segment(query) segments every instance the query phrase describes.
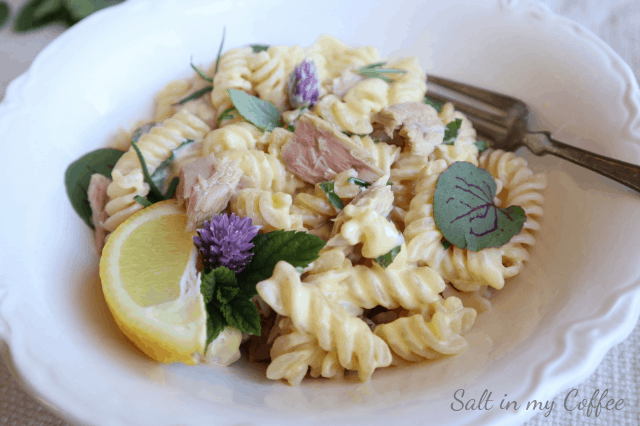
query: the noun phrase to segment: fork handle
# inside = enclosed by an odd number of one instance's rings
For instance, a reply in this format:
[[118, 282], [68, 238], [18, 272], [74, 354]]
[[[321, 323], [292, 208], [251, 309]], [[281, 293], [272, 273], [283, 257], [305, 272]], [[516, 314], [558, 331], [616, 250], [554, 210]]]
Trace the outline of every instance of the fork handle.
[[640, 192], [640, 166], [600, 155], [554, 140], [550, 132], [542, 132], [528, 133], [525, 138], [525, 144], [535, 155], [543, 155], [548, 153], [567, 160], [610, 178], [636, 191]]

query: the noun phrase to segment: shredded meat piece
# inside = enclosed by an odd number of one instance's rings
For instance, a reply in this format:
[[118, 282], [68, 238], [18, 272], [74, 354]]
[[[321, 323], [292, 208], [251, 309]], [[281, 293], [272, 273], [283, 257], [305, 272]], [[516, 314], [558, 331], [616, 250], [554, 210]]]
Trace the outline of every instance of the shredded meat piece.
[[182, 201], [189, 198], [192, 190], [197, 183], [199, 177], [207, 179], [215, 172], [215, 164], [216, 160], [214, 155], [210, 154], [209, 156], [199, 158], [196, 160], [186, 164], [181, 169], [178, 187], [176, 191], [176, 196], [179, 201]]
[[378, 167], [375, 160], [367, 150], [357, 141], [348, 137], [331, 124], [318, 117], [308, 114], [304, 114], [300, 118], [293, 137], [282, 148], [282, 158], [287, 168], [301, 179], [309, 183], [313, 184], [332, 179], [338, 173], [352, 168], [356, 170], [359, 178], [369, 182], [374, 181], [384, 174], [383, 170]]
[[396, 130], [401, 138], [400, 141], [409, 147], [412, 153], [421, 156], [426, 156], [432, 153], [436, 146], [442, 143], [445, 131], [445, 126], [438, 116], [437, 111], [429, 105], [419, 102], [410, 102], [397, 104], [387, 107], [373, 116], [372, 122], [383, 126], [385, 132], [392, 142], [396, 142], [399, 138], [394, 138]]
[[95, 241], [98, 254], [101, 255], [106, 239], [108, 232], [103, 224], [108, 218], [109, 216], [105, 210], [105, 206], [108, 201], [107, 188], [112, 181], [103, 175], [99, 174], [93, 174], [91, 177], [87, 193], [92, 213], [92, 219], [95, 229]]

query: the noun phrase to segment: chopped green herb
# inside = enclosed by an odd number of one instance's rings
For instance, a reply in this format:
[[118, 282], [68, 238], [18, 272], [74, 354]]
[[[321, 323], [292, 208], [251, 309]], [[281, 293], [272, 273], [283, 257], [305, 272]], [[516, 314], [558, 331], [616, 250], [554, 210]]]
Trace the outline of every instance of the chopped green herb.
[[224, 43], [226, 34], [226, 27], [223, 27], [223, 34], [217, 55], [214, 75], [217, 74], [219, 68], [220, 58], [221, 56]]
[[144, 207], [148, 207], [152, 205], [152, 203], [146, 198], [142, 196], [138, 195], [137, 195], [135, 196], [134, 197], [134, 201], [135, 201]]
[[92, 175], [98, 173], [110, 178], [112, 169], [123, 154], [125, 152], [114, 149], [106, 148], [96, 150], [86, 154], [68, 166], [65, 173], [65, 183], [66, 191], [72, 206], [76, 212], [89, 227], [94, 227], [91, 221], [92, 213], [89, 202], [87, 193]]
[[390, 83], [394, 81], [394, 80], [383, 74], [405, 73], [408, 71], [404, 70], [379, 68], [385, 64], [385, 62], [380, 62], [378, 63], [370, 64], [361, 68], [358, 70], [359, 74], [369, 78], [377, 78], [381, 79], [386, 82]]
[[338, 196], [334, 191], [334, 181], [326, 181], [319, 184], [320, 187], [326, 195], [327, 201], [335, 207], [336, 209], [341, 210], [345, 207], [341, 200]]
[[270, 46], [269, 45], [259, 44], [254, 44], [249, 46], [253, 49], [253, 53], [257, 53], [268, 50], [268, 49]]
[[401, 245], [398, 245], [391, 250], [387, 253], [374, 259], [375, 262], [379, 264], [382, 268], [386, 269], [389, 265], [391, 265], [394, 260], [401, 250]]
[[444, 138], [443, 140], [443, 144], [448, 145], [453, 145], [457, 139], [462, 122], [462, 119], [455, 119], [455, 120], [446, 125]]
[[213, 83], [213, 78], [208, 76], [202, 71], [193, 64], [193, 62], [191, 62], [190, 65], [198, 75], [206, 81], [210, 83]]
[[479, 152], [482, 152], [488, 149], [488, 145], [486, 141], [482, 140], [477, 140], [475, 143], [476, 147], [478, 148]]
[[448, 249], [451, 245], [451, 243], [443, 237], [441, 240], [441, 243], [444, 248], [444, 249]]
[[152, 181], [161, 192], [165, 192], [164, 200], [172, 198], [178, 183], [175, 177], [167, 184], [169, 178], [175, 175], [175, 167], [174, 163], [177, 156], [187, 147], [195, 141], [192, 139], [188, 139], [181, 143], [179, 146], [172, 150], [170, 155], [167, 159], [160, 163], [151, 176]]
[[153, 181], [147, 167], [145, 159], [137, 145], [136, 141], [131, 140], [131, 145], [136, 153], [140, 163], [144, 178], [144, 181], [150, 186], [150, 190], [149, 195], [153, 198], [152, 202], [154, 203], [163, 200], [164, 198], [162, 194]]
[[375, 137], [372, 138], [372, 139], [374, 143], [375, 144], [377, 144], [382, 141], [379, 138]]
[[181, 105], [189, 101], [194, 100], [199, 98], [205, 94], [212, 91], [213, 90], [213, 86], [207, 86], [195, 92], [180, 100], [175, 104], [177, 105]]
[[268, 131], [272, 130], [280, 125], [281, 116], [277, 108], [271, 103], [250, 95], [242, 91], [235, 89], [227, 89], [232, 103], [242, 117], [259, 128], [264, 131]]
[[389, 179], [386, 184], [387, 185], [393, 185], [393, 184]]
[[460, 248], [466, 248], [473, 251], [478, 251], [488, 247], [499, 247], [507, 243], [512, 237], [520, 232], [526, 219], [524, 211], [520, 206], [510, 206], [506, 208], [497, 207], [494, 203], [496, 192], [495, 180], [490, 173], [467, 162], [453, 162], [440, 176], [437, 182], [433, 203], [433, 212], [436, 225], [446, 240]]
[[444, 103], [428, 96], [425, 96], [424, 100], [423, 102], [431, 106], [439, 113], [441, 112], [443, 107]]
[[230, 120], [236, 118], [238, 113], [235, 107], [231, 107], [222, 112], [218, 118], [218, 126], [220, 126], [221, 122], [225, 120]]
[[370, 186], [371, 184], [365, 181], [358, 178], [352, 177], [351, 176], [348, 180], [348, 182], [353, 183], [362, 187], [366, 188]]

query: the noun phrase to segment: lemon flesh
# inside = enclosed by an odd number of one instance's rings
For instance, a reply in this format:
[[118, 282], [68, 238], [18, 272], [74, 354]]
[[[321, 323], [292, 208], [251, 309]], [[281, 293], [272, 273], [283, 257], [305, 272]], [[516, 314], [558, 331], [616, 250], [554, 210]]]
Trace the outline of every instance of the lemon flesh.
[[185, 230], [187, 219], [183, 209], [173, 200], [166, 200], [141, 210], [119, 226], [110, 236], [104, 248], [100, 264], [100, 275], [105, 298], [117, 324], [126, 336], [147, 355], [153, 359], [166, 363], [181, 362], [188, 364], [196, 364], [204, 352], [206, 341], [206, 313], [204, 299], [200, 293], [199, 282], [195, 266], [197, 255], [192, 238], [194, 234]]

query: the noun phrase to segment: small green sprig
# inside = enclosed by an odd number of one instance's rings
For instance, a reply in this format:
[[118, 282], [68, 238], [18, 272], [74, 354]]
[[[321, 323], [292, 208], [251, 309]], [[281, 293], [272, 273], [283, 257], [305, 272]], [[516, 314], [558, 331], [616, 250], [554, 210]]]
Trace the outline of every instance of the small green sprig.
[[475, 146], [478, 148], [479, 152], [482, 152], [488, 149], [488, 145], [486, 141], [482, 140], [478, 140], [475, 142]]
[[[191, 66], [198, 75], [206, 81], [210, 83], [211, 85], [198, 90], [178, 101], [175, 105], [181, 105], [189, 101], [197, 99], [213, 90], [213, 77], [209, 77], [201, 70], [194, 65], [192, 61], [190, 63]], [[226, 32], [226, 26], [223, 29], [223, 34], [216, 61], [214, 76], [217, 74], [218, 69], [221, 55], [225, 38]]]
[[435, 99], [428, 96], [425, 96], [425, 97], [423, 101], [424, 103], [431, 106], [439, 113], [441, 112], [444, 104], [440, 101]]
[[366, 77], [371, 78], [377, 78], [382, 80], [388, 83], [392, 83], [394, 80], [383, 74], [391, 74], [406, 73], [406, 70], [379, 68], [385, 64], [385, 62], [380, 62], [378, 63], [370, 64], [359, 69], [358, 73]]
[[327, 201], [337, 209], [341, 210], [345, 207], [342, 201], [339, 197], [334, 191], [335, 186], [333, 181], [320, 182], [319, 186], [326, 195]]
[[462, 119], [455, 119], [455, 120], [446, 125], [444, 138], [443, 139], [443, 145], [454, 145], [455, 142], [459, 134], [462, 122]]
[[383, 269], [385, 269], [390, 265], [391, 265], [398, 254], [400, 253], [401, 249], [401, 245], [398, 245], [391, 250], [387, 253], [374, 259], [374, 261], [380, 265]]

